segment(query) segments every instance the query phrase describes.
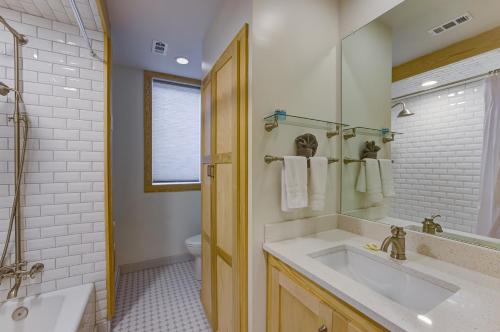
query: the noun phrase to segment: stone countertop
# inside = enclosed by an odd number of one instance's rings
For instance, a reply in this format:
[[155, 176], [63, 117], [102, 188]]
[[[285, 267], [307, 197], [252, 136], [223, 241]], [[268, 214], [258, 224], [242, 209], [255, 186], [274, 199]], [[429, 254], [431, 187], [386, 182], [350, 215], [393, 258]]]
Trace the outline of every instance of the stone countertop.
[[[463, 331], [500, 332], [500, 280], [438, 260], [412, 252], [407, 252], [407, 261], [398, 261], [390, 258], [389, 254], [381, 251], [376, 252], [363, 248], [368, 243], [374, 243], [371, 239], [341, 230], [335, 229], [316, 234], [283, 241], [264, 244], [264, 250], [287, 264], [319, 285], [391, 331], [399, 331], [420, 332], [424, 331], [455, 332]], [[342, 245], [348, 245], [365, 251], [384, 259], [431, 277], [457, 286], [460, 290], [425, 314], [419, 314], [384, 296], [312, 258], [310, 254]]]

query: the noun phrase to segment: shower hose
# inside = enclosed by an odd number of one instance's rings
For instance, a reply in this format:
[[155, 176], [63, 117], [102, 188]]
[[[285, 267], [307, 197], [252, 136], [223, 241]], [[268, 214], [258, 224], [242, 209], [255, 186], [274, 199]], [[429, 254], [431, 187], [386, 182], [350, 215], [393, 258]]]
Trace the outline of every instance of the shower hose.
[[[0, 268], [5, 266], [4, 265], [7, 254], [7, 251], [9, 246], [11, 235], [15, 217], [17, 213], [18, 202], [20, 198], [20, 189], [24, 167], [24, 163], [26, 151], [28, 132], [29, 125], [27, 115], [25, 114], [16, 119], [14, 115], [14, 121], [22, 121], [24, 124], [23, 137], [23, 141], [21, 157], [18, 175], [15, 181], [15, 193], [10, 216], [10, 220], [5, 242], [0, 262]], [[16, 271], [18, 268], [16, 265]], [[23, 99], [20, 97], [21, 101]]]

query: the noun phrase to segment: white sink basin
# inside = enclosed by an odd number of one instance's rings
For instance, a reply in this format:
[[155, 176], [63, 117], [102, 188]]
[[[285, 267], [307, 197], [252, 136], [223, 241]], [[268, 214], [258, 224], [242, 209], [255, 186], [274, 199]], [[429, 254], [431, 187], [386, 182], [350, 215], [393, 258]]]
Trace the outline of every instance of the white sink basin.
[[444, 301], [460, 289], [456, 286], [393, 262], [387, 261], [382, 258], [357, 248], [343, 245], [309, 255], [311, 257], [340, 273], [368, 287], [378, 293], [420, 314], [426, 313]]

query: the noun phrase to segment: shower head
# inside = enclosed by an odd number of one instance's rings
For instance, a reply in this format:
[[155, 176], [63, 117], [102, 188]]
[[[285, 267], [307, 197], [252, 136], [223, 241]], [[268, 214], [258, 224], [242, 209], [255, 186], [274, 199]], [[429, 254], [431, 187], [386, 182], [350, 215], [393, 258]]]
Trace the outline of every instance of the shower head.
[[0, 82], [0, 83], [0, 94], [1, 96], [5, 96], [12, 91], [16, 91], [5, 84], [6, 83]]
[[397, 116], [399, 118], [411, 116], [415, 114], [415, 113], [412, 112], [407, 108], [405, 103], [403, 102], [399, 102], [395, 104], [391, 107], [391, 109], [399, 105], [402, 105], [402, 109]]

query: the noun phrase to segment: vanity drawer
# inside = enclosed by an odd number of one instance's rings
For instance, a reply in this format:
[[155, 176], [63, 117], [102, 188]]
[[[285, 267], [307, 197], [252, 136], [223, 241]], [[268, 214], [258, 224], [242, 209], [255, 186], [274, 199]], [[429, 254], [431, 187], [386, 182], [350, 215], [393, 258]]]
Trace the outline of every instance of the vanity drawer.
[[377, 323], [320, 287], [273, 256], [268, 255], [267, 282], [267, 332], [370, 332], [387, 331]]

